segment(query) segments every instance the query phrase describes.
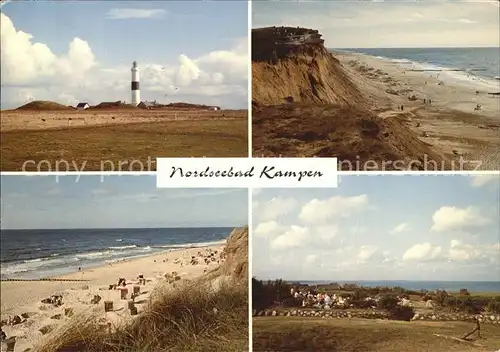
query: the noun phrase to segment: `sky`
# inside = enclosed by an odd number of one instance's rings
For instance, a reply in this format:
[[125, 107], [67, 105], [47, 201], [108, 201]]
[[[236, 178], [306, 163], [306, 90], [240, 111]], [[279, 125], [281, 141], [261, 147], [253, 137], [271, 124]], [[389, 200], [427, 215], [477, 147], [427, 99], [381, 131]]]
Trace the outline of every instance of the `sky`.
[[161, 103], [182, 102], [216, 105], [226, 108], [247, 108], [248, 64], [248, 5], [246, 1], [39, 1], [10, 1], [1, 6], [1, 100], [3, 109], [16, 107], [33, 100], [48, 100], [74, 106], [77, 102], [88, 101], [91, 105], [106, 101], [131, 101], [130, 83], [132, 62], [137, 61], [141, 71], [141, 100], [156, 100]]
[[148, 175], [136, 176], [106, 176], [101, 180], [101, 176], [57, 176], [3, 176], [1, 178], [1, 211], [2, 229], [47, 229], [70, 228], [138, 228], [173, 227], [233, 227], [246, 226], [248, 222], [248, 198], [246, 189], [156, 189], [156, 177]]
[[310, 280], [314, 281], [375, 280], [454, 281], [500, 281], [500, 179], [498, 175], [484, 176], [411, 176], [386, 176], [341, 176], [339, 188], [325, 189], [262, 189], [253, 191], [252, 248], [253, 255], [252, 260], [253, 276], [261, 279]]
[[316, 29], [322, 34], [327, 48], [387, 48], [424, 47], [498, 47], [500, 42], [499, 25], [500, 2], [496, 0], [473, 1], [465, 0], [438, 0], [402, 1], [393, 0], [363, 1], [342, 1], [336, 0], [312, 2], [294, 2], [261, 0], [252, 2], [252, 27], [257, 28], [269, 26], [297, 26]]

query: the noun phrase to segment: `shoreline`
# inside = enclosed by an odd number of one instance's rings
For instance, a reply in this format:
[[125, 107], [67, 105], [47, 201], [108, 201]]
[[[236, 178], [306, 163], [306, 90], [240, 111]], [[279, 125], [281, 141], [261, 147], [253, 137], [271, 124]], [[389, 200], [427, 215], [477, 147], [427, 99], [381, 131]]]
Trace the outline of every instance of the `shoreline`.
[[[498, 75], [491, 77], [473, 73], [478, 72], [489, 71], [486, 69], [478, 69], [468, 72], [472, 72], [471, 79], [465, 74], [468, 70], [451, 67], [441, 66], [435, 63], [415, 61], [408, 58], [394, 58], [382, 56], [377, 56], [362, 52], [356, 51], [356, 49], [349, 50], [335, 49], [326, 49], [331, 53], [335, 55], [344, 55], [355, 54], [395, 65], [404, 70], [412, 72], [419, 72], [427, 76], [432, 76], [432, 72], [451, 73], [458, 73], [462, 72], [461, 78], [455, 78], [453, 83], [465, 87], [474, 88], [473, 85], [488, 85], [496, 92], [500, 92], [500, 80], [494, 77], [499, 77]], [[411, 65], [413, 68], [404, 67]]]
[[[455, 80], [448, 78], [444, 79], [426, 75], [425, 72], [410, 71], [393, 62], [364, 54], [352, 53], [331, 53], [338, 60], [355, 85], [359, 87], [371, 106], [370, 110], [382, 119], [395, 119], [406, 125], [417, 135], [419, 140], [423, 142], [452, 162], [466, 161], [466, 169], [497, 169], [500, 164], [500, 160], [497, 151], [500, 147], [500, 97], [491, 95], [472, 86], [458, 84]], [[404, 105], [404, 112], [399, 108]]]
[[[206, 247], [223, 245], [226, 243], [226, 239], [223, 240], [208, 242], [194, 243], [186, 247], [173, 247], [163, 250], [153, 246], [158, 251], [153, 251], [148, 253], [135, 256], [116, 258], [109, 262], [105, 260], [96, 262], [84, 267], [82, 266], [85, 269], [94, 269], [112, 264], [131, 261], [151, 256], [165, 254], [172, 252], [175, 252], [193, 248], [204, 248]], [[37, 270], [33, 270], [32, 272], [20, 272], [19, 277], [9, 277], [0, 279], [0, 282], [7, 281], [54, 281], [63, 276], [79, 272], [77, 266], [71, 268], [72, 270], [67, 272], [47, 275], [40, 275], [36, 277], [30, 277], [30, 274], [36, 274]], [[40, 258], [34, 258], [29, 260], [45, 259], [47, 257], [42, 257]], [[24, 273], [28, 277], [22, 277]], [[74, 255], [81, 255], [81, 253], [77, 253]], [[84, 253], [92, 253], [90, 252], [81, 252]], [[57, 256], [53, 259], [61, 257]], [[10, 263], [3, 263], [4, 265]], [[13, 274], [8, 276], [15, 276]], [[142, 248], [141, 246], [136, 248]]]
[[[165, 274], [175, 274], [179, 280], [192, 280], [202, 276], [206, 272], [214, 269], [224, 262], [225, 258], [222, 254], [227, 243], [200, 247], [180, 248], [176, 250], [159, 252], [144, 257], [131, 259], [87, 269], [80, 272], [52, 276], [52, 280], [20, 281], [1, 281], [1, 319], [5, 322], [9, 317], [25, 315], [29, 316], [20, 323], [13, 325], [4, 325], [2, 328], [8, 336], [17, 336], [16, 352], [32, 347], [43, 335], [38, 329], [51, 324], [63, 324], [68, 317], [64, 314], [69, 307], [76, 313], [95, 309], [113, 322], [118, 322], [130, 318], [126, 313], [127, 300], [121, 300], [119, 290], [109, 289], [109, 285], [115, 285], [121, 277], [126, 278], [126, 286], [130, 295], [133, 286], [138, 286], [138, 276], [142, 274], [146, 282], [140, 286], [141, 294], [135, 299], [139, 312], [143, 310], [151, 293], [161, 285], [166, 284]], [[41, 300], [56, 294], [62, 296], [63, 304], [59, 306], [41, 303]], [[115, 311], [106, 313], [101, 306], [106, 299], [114, 302]], [[97, 294], [100, 298], [98, 306], [90, 302]], [[70, 280], [88, 280], [86, 282]]]
[[[486, 117], [499, 121], [500, 103], [500, 98], [489, 94], [500, 92], [500, 81], [492, 79], [488, 82], [485, 77], [480, 77], [483, 82], [471, 79], [459, 79], [447, 76], [437, 76], [440, 72], [445, 74], [449, 72], [446, 67], [441, 71], [433, 71], [434, 75], [415, 68], [405, 67], [405, 64], [417, 66], [426, 64], [409, 60], [405, 61], [389, 58], [385, 58], [357, 52], [330, 52], [335, 58], [339, 59], [347, 71], [353, 66], [351, 60], [359, 60], [361, 65], [384, 71], [391, 79], [394, 75], [394, 82], [390, 82], [392, 87], [399, 81], [412, 90], [411, 94], [418, 94], [417, 97], [433, 97], [433, 107], [443, 108]], [[473, 109], [479, 102], [482, 106], [482, 110], [478, 111]], [[493, 86], [488, 89], [479, 86], [484, 84]], [[367, 78], [371, 78], [368, 71], [363, 73], [368, 73]], [[359, 66], [356, 71], [360, 74]], [[402, 103], [408, 99], [401, 99]], [[441, 86], [439, 81], [444, 82]], [[432, 64], [428, 64], [432, 66], [439, 67]], [[475, 93], [479, 90], [479, 95]]]

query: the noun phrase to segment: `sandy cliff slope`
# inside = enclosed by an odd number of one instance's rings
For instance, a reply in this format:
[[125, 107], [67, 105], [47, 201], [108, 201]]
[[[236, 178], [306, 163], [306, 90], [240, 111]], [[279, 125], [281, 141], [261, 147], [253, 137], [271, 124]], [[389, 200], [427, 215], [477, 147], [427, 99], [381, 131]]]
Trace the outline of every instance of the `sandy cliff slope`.
[[218, 267], [204, 275], [202, 279], [207, 281], [220, 283], [224, 281], [234, 284], [248, 284], [248, 228], [238, 228], [233, 230], [228, 238], [226, 246], [224, 250], [226, 255], [226, 260]]
[[287, 97], [292, 97], [294, 102], [325, 104], [330, 103], [344, 103], [350, 105], [361, 104], [363, 98], [357, 87], [352, 83], [339, 62], [321, 45], [309, 45], [281, 59], [275, 64], [264, 61], [253, 61], [252, 66], [252, 99], [254, 104], [261, 105], [271, 105], [285, 103]]

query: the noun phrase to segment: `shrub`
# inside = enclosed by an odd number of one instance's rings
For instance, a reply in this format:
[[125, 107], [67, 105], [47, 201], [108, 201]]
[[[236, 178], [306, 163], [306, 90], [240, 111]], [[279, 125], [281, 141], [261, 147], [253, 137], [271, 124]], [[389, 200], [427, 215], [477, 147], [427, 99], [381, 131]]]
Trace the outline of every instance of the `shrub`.
[[283, 307], [290, 308], [297, 307], [301, 307], [302, 305], [302, 300], [291, 297], [289, 298], [287, 298], [282, 301], [283, 303]]
[[431, 295], [426, 293], [422, 298], [423, 301], [426, 302], [429, 300], [433, 300], [433, 296]]
[[382, 297], [381, 297], [378, 303], [378, 307], [381, 309], [385, 309], [385, 310], [389, 311], [394, 308], [398, 306], [398, 300], [395, 296], [391, 295], [386, 295]]
[[487, 310], [492, 313], [500, 314], [500, 297], [496, 297], [496, 298], [490, 300], [487, 306]]
[[443, 305], [447, 297], [449, 296], [447, 292], [445, 291], [437, 291], [437, 292], [434, 299], [439, 305]]
[[412, 307], [404, 306], [396, 306], [389, 310], [389, 319], [394, 320], [406, 321], [410, 321], [413, 317], [415, 315], [415, 311]]

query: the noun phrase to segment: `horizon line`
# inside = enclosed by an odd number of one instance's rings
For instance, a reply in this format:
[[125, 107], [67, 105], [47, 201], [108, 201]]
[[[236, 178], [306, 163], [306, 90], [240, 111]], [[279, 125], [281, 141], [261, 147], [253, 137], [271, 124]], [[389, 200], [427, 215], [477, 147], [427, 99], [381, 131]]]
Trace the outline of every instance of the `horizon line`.
[[243, 228], [249, 225], [244, 225], [242, 226], [178, 226], [166, 227], [162, 226], [158, 227], [99, 227], [77, 228], [1, 228], [0, 231], [16, 231], [37, 230], [113, 230], [136, 229], [186, 229], [184, 228], [190, 229], [213, 228]]
[[414, 46], [402, 47], [398, 47], [394, 46], [396, 47], [329, 47], [327, 48], [338, 49], [431, 49], [462, 48], [500, 48], [500, 46], [427, 46]]
[[371, 280], [365, 279], [361, 279], [355, 280], [357, 279], [333, 280], [320, 280], [322, 279], [314, 280], [300, 280], [278, 279], [264, 279], [253, 277], [255, 279], [262, 281], [270, 281], [281, 280], [287, 282], [300, 283], [315, 282], [319, 282], [323, 281], [329, 283], [325, 283], [325, 285], [338, 283], [339, 282], [434, 282], [438, 283], [447, 282], [490, 282], [499, 283], [495, 280], [419, 280], [397, 279], [382, 279], [378, 280], [372, 279]]
[[500, 49], [500, 46], [432, 46], [424, 47], [420, 46], [396, 47], [334, 47], [324, 46], [328, 49], [465, 49], [488, 48], [496, 48]]

